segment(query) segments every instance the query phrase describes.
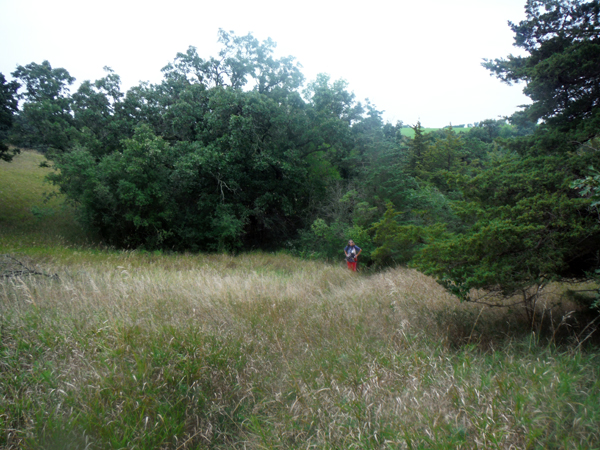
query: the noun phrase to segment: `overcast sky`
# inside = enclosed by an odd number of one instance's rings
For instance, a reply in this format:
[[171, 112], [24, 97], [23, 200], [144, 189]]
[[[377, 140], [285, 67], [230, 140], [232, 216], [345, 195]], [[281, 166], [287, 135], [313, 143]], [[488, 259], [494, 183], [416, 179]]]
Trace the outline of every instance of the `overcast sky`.
[[506, 22], [524, 20], [524, 0], [376, 0], [357, 2], [333, 0], [307, 0], [300, 2], [265, 0], [194, 1], [173, 0], [157, 2], [134, 0], [106, 0], [99, 2], [76, 0], [0, 0], [0, 70], [8, 79], [17, 66], [47, 60], [55, 67], [64, 67], [79, 81], [102, 78], [104, 66], [108, 66], [121, 76], [124, 91], [142, 81], [160, 82], [160, 69], [191, 45], [196, 46], [201, 57], [215, 56], [218, 50], [217, 35], [219, 27], [242, 36], [250, 32], [261, 41], [269, 37], [277, 43], [276, 57], [292, 55], [302, 64], [305, 77], [310, 81], [319, 73], [327, 73], [334, 79], [344, 78], [359, 100], [369, 98], [388, 121], [414, 124], [418, 120], [427, 127], [464, 124], [511, 114], [529, 99], [522, 94], [523, 84], [509, 87], [490, 75], [481, 65], [483, 58], [492, 59], [520, 53], [513, 45], [513, 34]]

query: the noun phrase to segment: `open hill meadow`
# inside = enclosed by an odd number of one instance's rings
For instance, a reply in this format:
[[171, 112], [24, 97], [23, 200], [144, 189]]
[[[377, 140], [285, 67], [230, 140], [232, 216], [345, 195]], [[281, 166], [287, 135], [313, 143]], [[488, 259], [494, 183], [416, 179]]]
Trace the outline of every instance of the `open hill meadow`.
[[283, 448], [377, 449], [430, 448], [597, 448], [600, 444], [600, 360], [594, 338], [576, 326], [582, 313], [564, 297], [564, 286], [551, 286], [538, 302], [536, 325], [532, 328], [521, 311], [460, 302], [431, 279], [408, 268], [350, 273], [344, 266], [278, 253], [215, 254], [120, 251], [99, 245], [75, 225], [73, 212], [56, 197], [44, 204], [43, 195], [53, 189], [42, 181], [49, 169], [38, 167], [44, 156], [25, 150], [10, 163], [0, 162], [0, 447], [7, 449], [188, 449], [219, 448], [260, 449]]
[[[401, 135], [408, 137], [412, 139], [415, 135], [415, 129], [409, 126], [407, 127], [402, 127], [400, 130]], [[473, 127], [465, 127], [464, 125], [459, 127], [452, 127], [450, 126], [445, 128], [452, 128], [453, 131], [457, 133], [466, 133]], [[422, 128], [422, 133], [428, 133], [440, 130], [439, 128]]]

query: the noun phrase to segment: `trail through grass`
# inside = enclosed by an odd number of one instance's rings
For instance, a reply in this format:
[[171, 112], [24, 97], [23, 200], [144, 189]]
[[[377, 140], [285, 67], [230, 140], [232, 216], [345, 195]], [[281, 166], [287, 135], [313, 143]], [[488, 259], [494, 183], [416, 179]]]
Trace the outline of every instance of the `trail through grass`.
[[530, 448], [593, 448], [600, 440], [599, 362], [595, 353], [541, 346], [524, 328], [518, 316], [484, 310], [473, 304], [459, 304], [430, 279], [412, 270], [398, 269], [368, 276], [357, 276], [338, 266], [299, 260], [283, 254], [211, 255], [155, 255], [132, 252], [78, 253], [37, 262], [39, 267], [60, 277], [9, 278], [0, 284], [0, 383], [3, 387], [0, 403], [0, 445], [6, 448], [175, 448]]

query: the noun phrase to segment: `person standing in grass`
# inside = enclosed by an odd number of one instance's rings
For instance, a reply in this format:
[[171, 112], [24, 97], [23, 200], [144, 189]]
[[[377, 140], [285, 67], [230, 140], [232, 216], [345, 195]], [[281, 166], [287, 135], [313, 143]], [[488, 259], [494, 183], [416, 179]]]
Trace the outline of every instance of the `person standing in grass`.
[[362, 249], [354, 244], [353, 240], [349, 240], [348, 245], [345, 247], [344, 252], [345, 253], [348, 267], [350, 270], [355, 272], [357, 270], [356, 265], [357, 267], [357, 259], [362, 251]]

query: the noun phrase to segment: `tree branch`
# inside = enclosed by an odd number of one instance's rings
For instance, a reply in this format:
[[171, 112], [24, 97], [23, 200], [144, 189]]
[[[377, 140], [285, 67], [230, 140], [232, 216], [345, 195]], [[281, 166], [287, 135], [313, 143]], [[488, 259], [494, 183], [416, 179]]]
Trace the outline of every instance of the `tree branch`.
[[0, 256], [3, 260], [0, 260], [0, 278], [5, 278], [18, 277], [28, 275], [39, 275], [44, 276], [55, 279], [59, 279], [58, 274], [54, 274], [50, 275], [45, 273], [34, 270], [27, 266], [22, 262], [10, 255], [5, 254]]

